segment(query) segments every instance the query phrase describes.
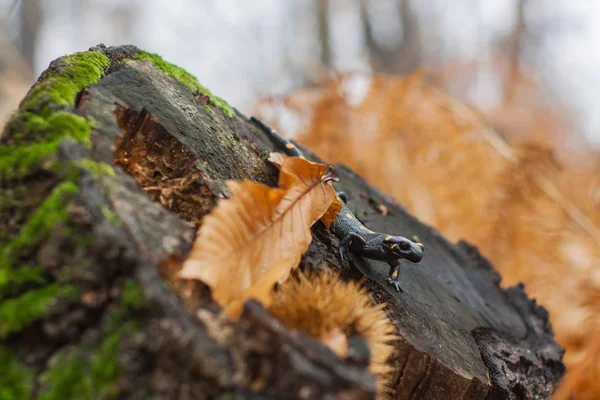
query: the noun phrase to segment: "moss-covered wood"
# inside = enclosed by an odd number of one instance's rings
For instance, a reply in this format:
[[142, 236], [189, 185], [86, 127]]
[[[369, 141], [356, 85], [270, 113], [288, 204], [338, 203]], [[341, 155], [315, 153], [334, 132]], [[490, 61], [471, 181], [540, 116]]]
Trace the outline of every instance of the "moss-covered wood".
[[[171, 267], [188, 254], [195, 227], [220, 197], [228, 196], [225, 179], [250, 179], [273, 184], [277, 173], [262, 157], [271, 146], [258, 129], [185, 71], [133, 46], [98, 47], [55, 60], [26, 97], [0, 137], [0, 399], [95, 399], [310, 398], [373, 398], [375, 386], [366, 366], [339, 359], [314, 340], [280, 326], [259, 304], [249, 302], [238, 324], [223, 318], [204, 286], [173, 282]], [[417, 235], [427, 246], [427, 254], [421, 266], [407, 266], [402, 270], [404, 294], [398, 295], [387, 288], [383, 266], [354, 259], [352, 264], [368, 276], [366, 283], [378, 301], [386, 301], [403, 340], [398, 343], [395, 359], [395, 398], [543, 398], [548, 396], [564, 369], [544, 310], [527, 299], [522, 288], [498, 289], [499, 278], [487, 261], [466, 243], [456, 247], [410, 216], [402, 208], [342, 167], [337, 167], [341, 186], [350, 194], [350, 207], [375, 230]], [[356, 268], [339, 263], [335, 236], [317, 225], [313, 244], [302, 260], [306, 267], [328, 264], [348, 277], [361, 277]], [[379, 214], [377, 205], [387, 206], [388, 216]]]

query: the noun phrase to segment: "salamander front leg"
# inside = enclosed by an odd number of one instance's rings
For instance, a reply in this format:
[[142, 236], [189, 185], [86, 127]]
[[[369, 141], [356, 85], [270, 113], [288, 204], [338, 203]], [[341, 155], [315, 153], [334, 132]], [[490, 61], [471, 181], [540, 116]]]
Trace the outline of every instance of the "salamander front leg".
[[352, 232], [345, 236], [343, 240], [341, 241], [339, 249], [339, 255], [342, 262], [347, 262], [347, 254], [353, 242], [356, 243], [363, 243], [364, 239], [356, 233]]
[[388, 282], [391, 285], [395, 288], [396, 292], [402, 292], [404, 291], [400, 288], [399, 281], [399, 274], [400, 262], [399, 260], [395, 260], [390, 262], [389, 263], [390, 267], [389, 271]]

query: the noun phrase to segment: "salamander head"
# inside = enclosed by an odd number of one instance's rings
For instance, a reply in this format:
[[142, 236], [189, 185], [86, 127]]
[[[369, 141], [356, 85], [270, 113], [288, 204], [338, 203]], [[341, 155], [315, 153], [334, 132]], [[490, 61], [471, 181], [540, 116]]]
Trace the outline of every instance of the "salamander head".
[[390, 252], [394, 255], [412, 262], [417, 263], [422, 260], [424, 253], [424, 246], [422, 243], [414, 242], [402, 236], [387, 236], [383, 242], [383, 247], [385, 251]]

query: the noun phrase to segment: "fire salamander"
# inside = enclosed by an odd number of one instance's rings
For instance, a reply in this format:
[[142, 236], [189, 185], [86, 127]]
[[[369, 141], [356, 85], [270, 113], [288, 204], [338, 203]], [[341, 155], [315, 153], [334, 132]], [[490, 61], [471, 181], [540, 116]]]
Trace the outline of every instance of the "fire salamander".
[[[400, 260], [405, 259], [417, 264], [423, 258], [424, 244], [409, 240], [405, 237], [373, 232], [360, 222], [347, 206], [345, 196], [341, 191], [336, 194], [342, 203], [342, 209], [337, 215], [335, 220], [328, 229], [334, 233], [340, 240], [339, 255], [344, 263], [347, 259], [347, 252], [349, 251], [356, 256], [386, 262], [390, 265], [388, 283], [392, 285], [397, 292], [401, 291], [399, 283], [399, 276]], [[292, 143], [280, 135], [274, 130], [255, 117], [251, 117], [251, 121], [263, 130], [274, 144], [289, 156], [303, 157], [301, 151]]]

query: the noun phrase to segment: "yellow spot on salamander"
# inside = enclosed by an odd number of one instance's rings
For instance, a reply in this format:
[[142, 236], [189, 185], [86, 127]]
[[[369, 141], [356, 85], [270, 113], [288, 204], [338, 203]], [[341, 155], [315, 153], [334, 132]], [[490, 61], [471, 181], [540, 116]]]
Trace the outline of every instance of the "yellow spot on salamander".
[[402, 255], [396, 252], [392, 251], [393, 254], [398, 256], [401, 257]]
[[369, 230], [364, 226], [360, 226], [359, 229], [364, 230]]
[[359, 236], [360, 239], [365, 243], [366, 243], [366, 240], [361, 236]]
[[351, 215], [353, 214], [348, 213], [344, 215], [349, 219], [353, 219], [355, 218]]
[[395, 270], [394, 272], [393, 270], [392, 277], [394, 277], [394, 278], [398, 276], [398, 271]]
[[391, 249], [394, 249], [397, 245], [398, 244], [393, 244], [391, 247]]
[[285, 147], [288, 149], [293, 149], [295, 146], [293, 144], [289, 143], [287, 143]]
[[389, 241], [392, 237], [393, 236], [388, 236], [383, 240], [385, 241]]
[[350, 240], [349, 243], [349, 245], [352, 245], [352, 240]]

